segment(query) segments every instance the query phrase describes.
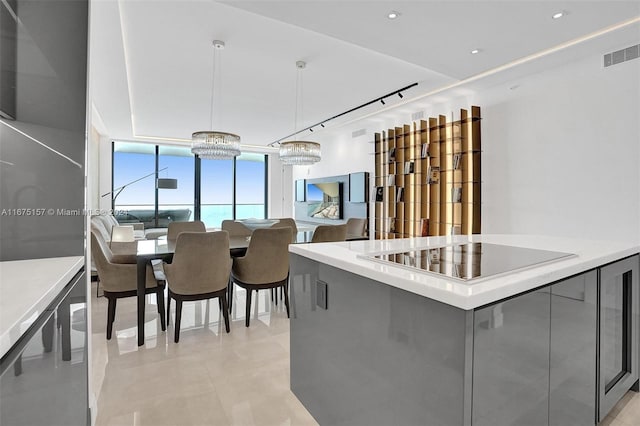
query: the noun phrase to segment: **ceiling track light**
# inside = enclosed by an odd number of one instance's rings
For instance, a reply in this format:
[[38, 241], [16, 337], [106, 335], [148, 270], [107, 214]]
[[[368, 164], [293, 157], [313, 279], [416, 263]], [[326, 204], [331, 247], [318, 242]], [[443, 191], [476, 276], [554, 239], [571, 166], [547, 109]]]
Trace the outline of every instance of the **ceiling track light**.
[[268, 144], [268, 146], [273, 146], [280, 143], [286, 139], [290, 138], [298, 134], [307, 130], [313, 132], [313, 128], [318, 126], [325, 127], [324, 123], [325, 123], [368, 106], [376, 103], [380, 102], [385, 105], [384, 99], [388, 98], [397, 94], [403, 99], [403, 95], [400, 93], [405, 91], [418, 85], [418, 83], [416, 82], [407, 86], [394, 91], [377, 98], [353, 108], [311, 125], [292, 134], [286, 136]]
[[398, 92], [399, 99], [400, 97], [402, 99], [403, 98], [403, 94], [400, 92]]

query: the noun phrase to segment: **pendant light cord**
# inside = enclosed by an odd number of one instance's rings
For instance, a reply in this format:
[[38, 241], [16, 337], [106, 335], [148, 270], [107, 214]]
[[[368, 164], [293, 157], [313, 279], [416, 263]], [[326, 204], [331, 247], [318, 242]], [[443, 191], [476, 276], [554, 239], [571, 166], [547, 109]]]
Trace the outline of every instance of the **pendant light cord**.
[[295, 98], [294, 122], [294, 135], [297, 135], [298, 123], [298, 114], [299, 102], [300, 80], [300, 72], [301, 72], [300, 68], [297, 68], [296, 75]]
[[212, 65], [211, 93], [210, 116], [210, 123], [209, 130], [213, 130], [213, 125], [214, 105], [215, 84], [216, 64], [216, 58], [217, 52], [216, 54], [217, 49], [214, 44], [213, 48]]

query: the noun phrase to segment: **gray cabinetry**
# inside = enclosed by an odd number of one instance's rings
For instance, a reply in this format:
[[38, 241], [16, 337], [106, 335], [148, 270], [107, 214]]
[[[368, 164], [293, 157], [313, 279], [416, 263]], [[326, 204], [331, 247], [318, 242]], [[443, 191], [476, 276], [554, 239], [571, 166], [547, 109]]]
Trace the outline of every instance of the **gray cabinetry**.
[[582, 425], [595, 423], [597, 296], [597, 274], [595, 270], [559, 282], [547, 287], [478, 309], [474, 313], [473, 397], [472, 426], [489, 425]]
[[532, 292], [476, 310], [474, 317], [473, 394], [472, 422], [473, 426], [518, 425], [533, 425], [546, 424], [548, 418], [550, 297], [548, 289]]
[[549, 424], [553, 426], [581, 426], [595, 423], [596, 364], [597, 312], [597, 270], [591, 271], [562, 281], [551, 286], [549, 405]]

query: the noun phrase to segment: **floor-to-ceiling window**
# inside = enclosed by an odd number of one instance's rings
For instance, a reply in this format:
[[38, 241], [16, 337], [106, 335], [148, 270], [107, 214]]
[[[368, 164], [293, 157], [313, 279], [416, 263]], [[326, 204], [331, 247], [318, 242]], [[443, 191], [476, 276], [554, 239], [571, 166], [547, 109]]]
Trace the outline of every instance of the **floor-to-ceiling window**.
[[[265, 218], [267, 214], [267, 163], [265, 154], [244, 153], [233, 160], [211, 160], [194, 158], [189, 148], [124, 142], [113, 142], [113, 182], [114, 194], [118, 194], [120, 187], [126, 186], [114, 201], [118, 221], [143, 222], [146, 227], [165, 226], [171, 220], [185, 221], [200, 218], [208, 228], [220, 227], [223, 219]], [[156, 173], [158, 178], [177, 179], [177, 189], [156, 189], [155, 181]]]
[[112, 204], [119, 222], [137, 222], [147, 218], [153, 219], [155, 207], [155, 184], [156, 158], [154, 145], [118, 142], [113, 144], [113, 193], [107, 196], [112, 196]]
[[200, 170], [200, 189], [201, 193], [200, 218], [207, 227], [220, 227], [223, 219], [234, 219], [233, 209], [234, 203], [234, 187], [233, 183], [234, 169], [234, 160], [213, 160], [201, 159]]
[[194, 191], [194, 183], [195, 163], [194, 158], [189, 148], [168, 146], [158, 146], [158, 178], [168, 178], [177, 180], [177, 189], [158, 189], [158, 225], [161, 226], [163, 221], [169, 221], [173, 220], [188, 221], [193, 220], [195, 216]]
[[245, 153], [236, 158], [236, 184], [235, 219], [258, 218], [265, 218], [266, 200], [266, 168], [265, 155], [261, 154]]

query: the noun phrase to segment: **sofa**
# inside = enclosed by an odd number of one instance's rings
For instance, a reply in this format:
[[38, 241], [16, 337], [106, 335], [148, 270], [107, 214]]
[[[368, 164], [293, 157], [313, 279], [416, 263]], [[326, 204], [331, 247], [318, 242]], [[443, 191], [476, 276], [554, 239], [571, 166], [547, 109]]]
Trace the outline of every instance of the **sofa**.
[[[122, 225], [134, 223], [138, 223], [142, 224], [145, 230], [149, 229], [156, 228], [155, 214], [154, 210], [148, 209], [135, 209], [131, 210], [121, 210], [114, 216], [118, 223]], [[163, 209], [158, 211], [158, 228], [166, 228], [171, 221], [180, 221], [182, 222], [190, 220], [192, 211], [189, 209]]]

